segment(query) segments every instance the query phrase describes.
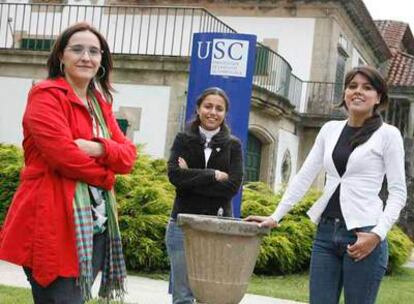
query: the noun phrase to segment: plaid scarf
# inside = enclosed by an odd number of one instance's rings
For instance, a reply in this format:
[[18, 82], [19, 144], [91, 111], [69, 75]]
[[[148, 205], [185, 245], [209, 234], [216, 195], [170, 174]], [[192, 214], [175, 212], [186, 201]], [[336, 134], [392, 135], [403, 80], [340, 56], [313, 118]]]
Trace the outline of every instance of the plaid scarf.
[[[121, 237], [118, 222], [116, 208], [116, 201], [113, 191], [104, 191], [105, 204], [107, 219], [107, 235], [106, 252], [104, 266], [102, 272], [102, 278], [99, 292], [99, 296], [107, 300], [116, 298], [123, 301], [125, 290], [126, 269], [122, 249]], [[84, 300], [87, 301], [91, 299], [91, 288], [94, 280], [93, 275], [92, 257], [93, 249], [93, 222], [91, 201], [87, 183], [77, 182], [74, 201], [74, 210], [77, 250], [80, 273], [78, 280]], [[110, 138], [110, 134], [103, 116], [98, 102], [94, 94], [90, 92], [89, 97], [93, 114], [101, 129], [103, 138]]]

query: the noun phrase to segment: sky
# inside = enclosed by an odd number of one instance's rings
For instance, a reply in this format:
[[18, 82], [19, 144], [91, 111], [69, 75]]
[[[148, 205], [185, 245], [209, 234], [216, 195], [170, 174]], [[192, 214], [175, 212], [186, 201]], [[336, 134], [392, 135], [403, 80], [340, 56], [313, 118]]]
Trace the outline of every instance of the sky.
[[374, 20], [392, 20], [405, 22], [409, 24], [412, 32], [414, 32], [414, 0], [363, 0], [370, 13]]

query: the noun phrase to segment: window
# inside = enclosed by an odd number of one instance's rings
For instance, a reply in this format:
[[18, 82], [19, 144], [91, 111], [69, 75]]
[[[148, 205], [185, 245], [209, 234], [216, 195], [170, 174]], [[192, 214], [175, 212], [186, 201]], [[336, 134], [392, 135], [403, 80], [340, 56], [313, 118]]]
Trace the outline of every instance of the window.
[[56, 12], [60, 12], [64, 9], [64, 4], [68, 4], [68, 0], [33, 0], [29, 1], [33, 4], [31, 7], [32, 12], [49, 12], [53, 11]]
[[65, 0], [31, 0], [31, 3], [34, 4], [65, 4], [69, 1]]
[[259, 181], [260, 179], [261, 154], [262, 148], [262, 144], [260, 140], [252, 134], [250, 132], [248, 135], [247, 150], [245, 162], [245, 182], [254, 181]]
[[289, 181], [292, 171], [291, 156], [289, 150], [286, 150], [283, 157], [281, 171], [282, 179], [282, 183], [286, 185]]
[[345, 75], [346, 61], [349, 56], [347, 52], [348, 48], [348, 41], [346, 37], [342, 34], [341, 33], [338, 40], [337, 49], [338, 53], [337, 54], [336, 72], [335, 79], [334, 96], [334, 100], [332, 101], [336, 104], [339, 103], [342, 99], [342, 95], [344, 79]]
[[20, 48], [26, 50], [45, 51], [49, 51], [54, 43], [54, 39], [44, 39], [26, 38], [22, 38]]
[[345, 50], [347, 50], [348, 46], [348, 41], [346, 37], [342, 34], [341, 33], [338, 41], [338, 45]]
[[336, 69], [335, 81], [334, 98], [333, 102], [335, 103], [339, 103], [341, 101], [342, 97], [343, 86], [345, 73], [345, 69], [347, 56], [340, 51], [338, 53]]

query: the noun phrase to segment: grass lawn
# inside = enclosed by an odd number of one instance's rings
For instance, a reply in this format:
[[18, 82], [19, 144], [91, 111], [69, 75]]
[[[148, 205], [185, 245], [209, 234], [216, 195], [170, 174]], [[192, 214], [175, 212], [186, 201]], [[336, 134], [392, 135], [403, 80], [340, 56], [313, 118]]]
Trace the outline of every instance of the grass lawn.
[[8, 304], [32, 304], [33, 302], [31, 295], [31, 293], [29, 289], [22, 288], [10, 287], [2, 285], [0, 285], [0, 295], [1, 303]]
[[[305, 302], [308, 300], [308, 274], [297, 274], [299, 275], [277, 276], [273, 277], [269, 276], [254, 276], [249, 284], [248, 293], [293, 300]], [[382, 282], [379, 295], [376, 304], [412, 304], [414, 297], [414, 269], [405, 268], [399, 273], [392, 276], [386, 276]], [[10, 287], [0, 285], [0, 294], [1, 304], [33, 304], [30, 291], [29, 289]], [[168, 279], [168, 275], [162, 274], [147, 275], [147, 277], [161, 279]], [[87, 304], [93, 304], [98, 302], [91, 301]], [[145, 276], [140, 273], [139, 276]]]
[[[249, 284], [248, 293], [306, 302], [308, 301], [308, 274], [298, 274], [300, 275], [277, 276], [273, 277], [265, 276], [254, 276]], [[390, 276], [386, 276], [382, 281], [379, 294], [377, 298], [376, 304], [412, 304], [414, 297], [414, 269], [404, 268], [400, 273]]]

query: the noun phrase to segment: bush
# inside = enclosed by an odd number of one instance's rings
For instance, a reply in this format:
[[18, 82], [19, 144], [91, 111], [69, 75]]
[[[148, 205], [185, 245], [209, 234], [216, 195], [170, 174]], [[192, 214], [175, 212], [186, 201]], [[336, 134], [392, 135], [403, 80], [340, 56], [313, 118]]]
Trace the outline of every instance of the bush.
[[23, 162], [23, 157], [21, 149], [12, 145], [0, 144], [0, 227], [1, 227], [6, 215], [8, 209], [19, 182], [19, 177]]
[[152, 160], [148, 155], [140, 155], [131, 174], [127, 176], [118, 176], [116, 186], [120, 227], [123, 241], [124, 251], [128, 269], [132, 270], [145, 271], [163, 270], [168, 269], [168, 260], [164, 241], [165, 229], [168, 222], [174, 196], [174, 188], [169, 182], [167, 176], [167, 168], [165, 160]]
[[268, 215], [273, 212], [274, 208], [281, 198], [280, 194], [276, 194], [271, 190], [269, 186], [263, 183], [259, 182], [246, 183], [243, 187], [242, 206], [241, 212], [242, 218], [252, 214], [261, 215]]
[[[304, 270], [308, 268], [310, 257], [313, 237], [315, 232], [315, 227], [311, 222], [306, 215], [306, 211], [309, 207], [319, 196], [319, 192], [311, 191], [299, 204], [294, 207], [288, 215], [284, 217], [283, 224], [277, 229], [273, 229], [269, 236], [264, 236], [259, 255], [255, 268], [255, 273], [260, 274], [284, 274], [296, 272]], [[281, 198], [281, 193], [274, 193], [266, 184], [258, 182], [245, 184], [243, 191], [242, 218], [251, 214], [264, 215], [270, 215], [275, 209]]]
[[[141, 154], [131, 174], [117, 177], [115, 188], [117, 195], [119, 220], [128, 270], [151, 271], [168, 269], [168, 260], [164, 240], [165, 231], [174, 198], [174, 187], [168, 182], [166, 160], [155, 160], [146, 155]], [[320, 194], [316, 191], [310, 191], [298, 205], [294, 207], [284, 219], [282, 224], [278, 229], [274, 229], [269, 236], [264, 237], [255, 269], [255, 273], [272, 274], [283, 274], [306, 270], [309, 264], [312, 241], [316, 228], [306, 216], [306, 212]], [[4, 219], [5, 214], [18, 184], [20, 171], [23, 163], [21, 149], [10, 145], [0, 144], [0, 227]], [[274, 193], [266, 184], [256, 182], [244, 185], [242, 209], [242, 217], [252, 214], [267, 215], [272, 213], [281, 199], [281, 193]], [[398, 227], [394, 227], [388, 235], [390, 259], [389, 271], [396, 271], [408, 260], [413, 244], [409, 239]]]
[[389, 257], [388, 272], [391, 273], [400, 270], [403, 265], [407, 262], [413, 249], [413, 244], [410, 239], [398, 226], [394, 226], [388, 234], [387, 237], [389, 248]]

